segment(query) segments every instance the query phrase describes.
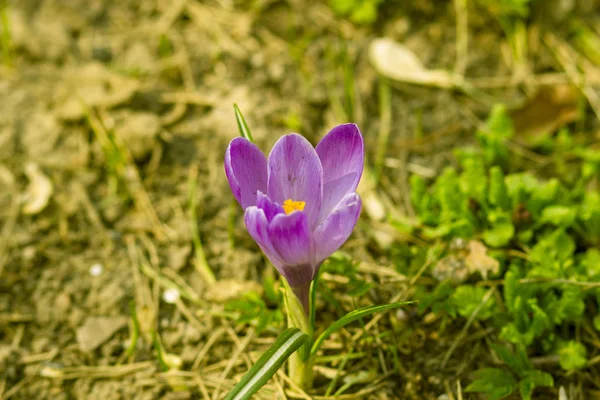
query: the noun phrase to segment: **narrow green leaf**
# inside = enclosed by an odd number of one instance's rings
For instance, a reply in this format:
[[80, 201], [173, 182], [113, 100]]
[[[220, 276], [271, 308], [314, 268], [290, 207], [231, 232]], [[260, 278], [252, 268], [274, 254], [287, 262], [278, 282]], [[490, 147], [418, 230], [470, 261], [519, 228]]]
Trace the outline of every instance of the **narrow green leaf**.
[[253, 138], [251, 134], [250, 130], [237, 104], [234, 104], [234, 110], [237, 123], [239, 131], [240, 131], [240, 135], [245, 138], [251, 142], [253, 142]]
[[308, 338], [308, 336], [297, 328], [289, 328], [282, 332], [274, 343], [259, 359], [246, 374], [242, 379], [228, 394], [224, 400], [243, 400], [250, 399], [277, 371], [289, 357], [303, 345]]
[[398, 302], [384, 305], [370, 306], [351, 311], [347, 314], [329, 326], [315, 341], [311, 349], [310, 357], [315, 356], [321, 345], [331, 334], [348, 324], [360, 318], [368, 316], [374, 313], [386, 311], [398, 307], [415, 303], [414, 301], [406, 301], [404, 302]]
[[314, 278], [311, 284], [310, 291], [309, 315], [311, 332], [315, 332], [316, 312], [316, 293], [318, 289], [319, 283], [320, 273], [320, 269], [318, 269]]

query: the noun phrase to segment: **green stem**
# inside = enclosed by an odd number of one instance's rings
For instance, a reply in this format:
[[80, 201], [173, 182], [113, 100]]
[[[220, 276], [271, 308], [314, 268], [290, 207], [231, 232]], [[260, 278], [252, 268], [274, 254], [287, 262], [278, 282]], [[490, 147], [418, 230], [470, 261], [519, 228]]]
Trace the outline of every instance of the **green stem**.
[[291, 287], [293, 292], [299, 300], [303, 308], [305, 314], [308, 316], [310, 312], [309, 303], [310, 288], [311, 286], [310, 282], [301, 286]]
[[313, 384], [313, 371], [314, 357], [304, 362], [303, 355], [304, 351], [298, 351], [292, 354], [288, 360], [288, 373], [291, 380], [301, 389], [305, 391], [311, 389]]
[[[288, 361], [288, 372], [289, 376], [296, 385], [303, 390], [308, 390], [312, 388], [313, 380], [313, 370], [314, 358], [309, 357], [310, 351], [312, 344], [312, 330], [308, 314], [309, 310], [308, 299], [308, 295], [310, 284], [305, 287], [290, 287], [288, 283], [284, 280], [285, 291], [284, 295], [287, 314], [288, 327], [294, 327], [298, 328], [303, 332], [309, 335], [309, 338], [300, 350], [291, 355]], [[301, 301], [300, 298], [306, 298], [306, 301]]]

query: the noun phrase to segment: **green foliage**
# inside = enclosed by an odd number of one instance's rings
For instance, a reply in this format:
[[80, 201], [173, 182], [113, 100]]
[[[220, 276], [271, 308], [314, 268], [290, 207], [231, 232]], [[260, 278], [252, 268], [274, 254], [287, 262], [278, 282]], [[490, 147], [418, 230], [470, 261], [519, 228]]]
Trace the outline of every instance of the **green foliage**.
[[[477, 132], [479, 147], [456, 148], [455, 154], [459, 167], [448, 167], [432, 182], [417, 176], [410, 177], [410, 199], [418, 216], [410, 227], [402, 226], [404, 231], [428, 240], [436, 239], [430, 248], [436, 248], [435, 257], [429, 259], [439, 273], [439, 268], [461, 268], [460, 263], [467, 263], [468, 250], [456, 250], [440, 244], [460, 237], [465, 244], [470, 240], [482, 241], [488, 248], [488, 253], [500, 263], [502, 285], [499, 292], [482, 304], [489, 286], [478, 285], [472, 279], [481, 276], [467, 269], [467, 275], [441, 281], [435, 285], [417, 285], [414, 297], [419, 301], [418, 313], [432, 312], [442, 316], [442, 328], [456, 318], [469, 319], [477, 309], [476, 318], [480, 324], [492, 326], [497, 330], [496, 338], [518, 349], [514, 354], [492, 342], [492, 347], [510, 371], [500, 368], [487, 368], [477, 372], [468, 391], [485, 393], [487, 398], [501, 398], [518, 391], [523, 399], [529, 399], [536, 387], [553, 385], [552, 375], [533, 369], [527, 356], [559, 355], [561, 367], [566, 370], [575, 370], [587, 367], [587, 350], [583, 343], [572, 339], [573, 325], [588, 317], [596, 329], [600, 330], [600, 316], [589, 314], [600, 305], [600, 291], [591, 287], [600, 280], [600, 194], [596, 189], [600, 181], [600, 152], [564, 130], [546, 148], [548, 158], [554, 160], [543, 178], [526, 170], [531, 162], [520, 162], [519, 156], [511, 153], [508, 143], [515, 133], [507, 110], [502, 106], [495, 106], [484, 127]], [[411, 263], [411, 269], [402, 273], [415, 273], [412, 263], [423, 264], [426, 251], [418, 246], [409, 247], [405, 256]], [[565, 154], [577, 160], [564, 163]], [[445, 265], [450, 260], [459, 267]], [[435, 274], [442, 280], [448, 275]]]
[[460, 285], [451, 296], [451, 300], [459, 315], [468, 318], [479, 308], [479, 311], [475, 317], [479, 320], [485, 320], [491, 317], [496, 310], [495, 307], [495, 302], [493, 298], [489, 298], [484, 304], [484, 297], [487, 291], [485, 288], [471, 285]]
[[496, 105], [492, 110], [485, 127], [477, 132], [478, 138], [482, 147], [484, 159], [488, 165], [492, 165], [496, 164], [505, 165], [508, 161], [508, 150], [506, 146], [507, 140], [511, 138], [514, 134], [512, 122], [504, 105]]
[[517, 383], [514, 377], [510, 372], [497, 368], [485, 368], [475, 372], [475, 380], [464, 390], [467, 392], [478, 392], [485, 393], [487, 398], [491, 400], [501, 399], [511, 394], [517, 387]]
[[357, 24], [371, 24], [376, 21], [378, 13], [378, 5], [385, 0], [329, 0], [329, 5], [334, 11], [337, 14], [344, 17], [348, 17], [351, 21]]
[[533, 370], [528, 372], [519, 382], [519, 389], [521, 396], [522, 400], [531, 400], [533, 390], [537, 387], [551, 387], [554, 385], [554, 381], [551, 375], [548, 373], [537, 370]]
[[483, 238], [485, 243], [492, 247], [502, 247], [507, 245], [513, 237], [515, 233], [515, 229], [510, 214], [499, 210], [493, 210], [488, 213], [487, 220], [490, 227], [483, 232]]
[[225, 309], [227, 311], [234, 312], [236, 316], [236, 322], [242, 324], [249, 324], [254, 326], [258, 334], [267, 328], [277, 328], [281, 327], [284, 321], [283, 313], [280, 308], [281, 304], [281, 300], [280, 295], [272, 290], [272, 281], [265, 280], [265, 300], [257, 292], [247, 292], [240, 299], [233, 300], [226, 304]]
[[449, 281], [444, 281], [435, 287], [435, 288], [432, 292], [428, 292], [424, 287], [418, 287], [414, 297], [418, 302], [418, 312], [422, 314], [428, 309], [431, 308], [433, 312], [437, 313], [444, 312], [454, 317], [456, 313], [453, 303], [454, 302], [446, 301], [454, 292], [455, 290]]
[[498, 345], [492, 345], [492, 349], [511, 371], [499, 368], [486, 368], [479, 370], [474, 373], [475, 379], [466, 389], [467, 392], [480, 392], [486, 394], [486, 398], [493, 399], [499, 399], [510, 396], [518, 387], [522, 400], [531, 400], [533, 391], [537, 387], [549, 387], [553, 386], [553, 379], [551, 375], [545, 372], [534, 369], [526, 354], [522, 347], [518, 347], [515, 353], [506, 347]]
[[563, 345], [559, 352], [560, 358], [560, 364], [563, 369], [568, 370], [575, 370], [583, 368], [587, 363], [587, 351], [584, 345], [578, 342], [574, 341], [569, 341]]
[[491, 12], [495, 15], [502, 17], [527, 17], [529, 11], [528, 7], [531, 0], [480, 0], [481, 3], [488, 7]]

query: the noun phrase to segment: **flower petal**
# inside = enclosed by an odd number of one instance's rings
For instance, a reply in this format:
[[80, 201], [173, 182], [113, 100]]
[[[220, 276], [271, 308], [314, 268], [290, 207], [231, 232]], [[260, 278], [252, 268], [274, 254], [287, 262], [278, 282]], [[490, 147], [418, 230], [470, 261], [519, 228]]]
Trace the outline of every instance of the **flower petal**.
[[275, 215], [284, 213], [284, 210], [282, 206], [272, 201], [269, 197], [259, 190], [257, 194], [257, 207], [263, 210], [269, 223], [274, 219]]
[[320, 159], [323, 169], [323, 200], [319, 219], [319, 223], [324, 220], [344, 196], [355, 191], [362, 175], [364, 163], [364, 145], [361, 132], [356, 124], [343, 124], [335, 127], [324, 137], [316, 147], [316, 151]]
[[283, 263], [278, 253], [275, 249], [269, 237], [268, 228], [269, 223], [263, 209], [261, 209], [256, 206], [251, 206], [245, 209], [244, 221], [250, 235], [256, 242], [272, 264], [274, 264], [278, 269]]
[[266, 192], [268, 179], [266, 158], [259, 148], [251, 142], [246, 139], [238, 136], [231, 141], [226, 151], [225, 158], [225, 171], [232, 191], [236, 199], [244, 209], [248, 207], [256, 204], [256, 199], [257, 191], [261, 191]]
[[299, 286], [311, 281], [313, 277], [315, 262], [315, 245], [308, 224], [308, 216], [303, 212], [299, 211], [295, 211], [287, 215], [283, 214], [276, 215], [268, 228], [269, 237], [274, 247], [283, 262], [280, 271], [286, 278], [291, 286]]
[[303, 136], [296, 134], [289, 134], [280, 138], [274, 146], [268, 158], [268, 198], [282, 205], [285, 200], [302, 201], [306, 203], [303, 212], [307, 214], [308, 225], [311, 230], [315, 228], [320, 209], [323, 196], [323, 171], [320, 160], [311, 144]]
[[362, 204], [359, 195], [355, 193], [350, 193], [341, 200], [336, 207], [318, 227], [314, 232], [313, 236], [316, 244], [316, 259], [318, 264], [321, 263], [343, 245], [349, 237], [353, 230], [360, 214]]

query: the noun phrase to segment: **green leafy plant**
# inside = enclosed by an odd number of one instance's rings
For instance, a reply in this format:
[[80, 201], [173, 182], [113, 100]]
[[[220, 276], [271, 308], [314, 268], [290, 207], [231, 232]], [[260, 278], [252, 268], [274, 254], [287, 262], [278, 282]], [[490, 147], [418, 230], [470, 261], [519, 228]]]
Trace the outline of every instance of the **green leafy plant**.
[[545, 372], [535, 369], [527, 357], [522, 347], [518, 347], [515, 353], [506, 347], [498, 345], [491, 345], [494, 351], [510, 370], [499, 368], [485, 368], [475, 372], [475, 379], [466, 389], [467, 392], [481, 392], [486, 394], [487, 398], [494, 400], [503, 398], [510, 395], [518, 389], [523, 400], [531, 400], [533, 391], [537, 387], [553, 387], [554, 381], [551, 375]]
[[376, 21], [378, 13], [378, 6], [385, 0], [329, 0], [329, 5], [338, 15], [348, 17], [353, 22], [357, 24], [370, 24]]
[[[431, 273], [442, 280], [434, 287], [419, 285], [414, 296], [419, 302], [419, 313], [430, 311], [443, 316], [442, 325], [455, 318], [475, 319], [496, 328], [496, 340], [491, 346], [507, 368], [485, 368], [478, 371], [468, 391], [485, 393], [490, 398], [503, 398], [518, 390], [523, 399], [530, 399], [534, 388], [553, 385], [552, 375], [533, 369], [527, 356], [559, 355], [563, 370], [577, 370], [587, 367], [587, 352], [585, 344], [571, 337], [570, 330], [598, 306], [592, 305], [600, 300], [600, 254], [598, 250], [600, 223], [600, 196], [595, 189], [599, 183], [598, 164], [600, 152], [577, 142], [565, 131], [561, 132], [560, 152], [576, 157], [575, 168], [580, 168], [576, 178], [565, 178], [563, 166], [558, 161], [555, 169], [549, 168], [543, 178], [520, 168], [519, 159], [509, 150], [509, 143], [514, 134], [512, 122], [504, 106], [495, 106], [484, 127], [477, 132], [479, 146], [456, 149], [455, 154], [460, 168], [448, 167], [431, 183], [418, 176], [411, 176], [411, 199], [418, 218], [408, 229], [399, 223], [394, 225], [429, 240], [448, 242], [460, 237], [462, 241], [481, 240], [487, 246], [500, 267], [498, 279], [502, 282], [498, 295], [485, 299], [487, 289], [468, 277], [473, 273], [464, 265], [466, 256], [453, 255], [452, 245], [444, 247]], [[449, 279], [439, 271], [450, 266], [456, 270], [451, 271]], [[500, 342], [516, 348], [515, 354], [500, 346]], [[424, 251], [416, 249], [412, 253], [424, 258]], [[600, 326], [599, 318], [592, 314], [593, 323]]]
[[236, 313], [237, 317], [236, 319], [238, 323], [247, 323], [255, 326], [258, 335], [265, 329], [269, 327], [277, 328], [283, 325], [284, 319], [282, 311], [280, 307], [279, 300], [271, 306], [256, 292], [247, 292], [239, 299], [234, 300], [228, 303], [225, 307], [226, 311], [231, 311]]

